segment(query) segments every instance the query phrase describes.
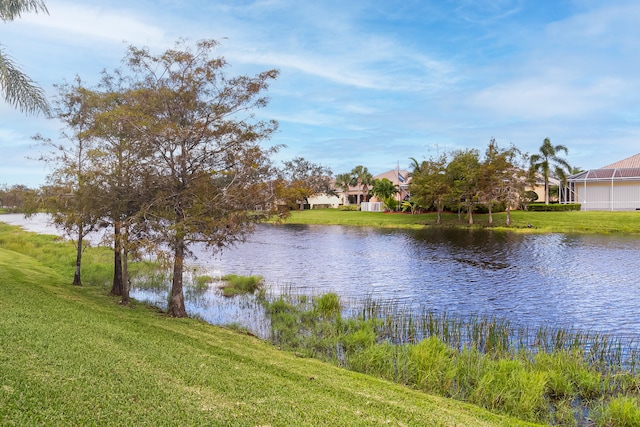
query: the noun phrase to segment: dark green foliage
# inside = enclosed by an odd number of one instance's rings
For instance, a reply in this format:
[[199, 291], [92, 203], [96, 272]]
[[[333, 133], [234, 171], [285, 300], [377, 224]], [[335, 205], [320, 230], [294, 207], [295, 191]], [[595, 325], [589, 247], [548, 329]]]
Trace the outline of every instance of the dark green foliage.
[[536, 203], [532, 203], [528, 205], [528, 211], [542, 212], [546, 211], [550, 212], [573, 211], [580, 211], [581, 205], [577, 203], [561, 204], [552, 204]]
[[536, 201], [539, 197], [537, 193], [533, 190], [529, 190], [524, 192], [523, 197], [523, 201], [528, 204], [528, 203], [532, 203]]
[[342, 211], [359, 211], [360, 209], [360, 205], [359, 205], [353, 204], [355, 205], [341, 205], [339, 209]]

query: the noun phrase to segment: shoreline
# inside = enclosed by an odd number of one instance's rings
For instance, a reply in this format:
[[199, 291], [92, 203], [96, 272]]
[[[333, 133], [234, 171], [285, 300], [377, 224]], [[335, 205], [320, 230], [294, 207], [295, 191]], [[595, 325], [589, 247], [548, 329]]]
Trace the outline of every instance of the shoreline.
[[392, 214], [377, 212], [343, 211], [336, 209], [319, 209], [317, 210], [292, 211], [289, 217], [283, 220], [281, 224], [364, 226], [383, 228], [420, 229], [428, 227], [469, 229], [469, 230], [490, 230], [528, 234], [532, 233], [601, 234], [640, 235], [640, 212], [581, 211], [551, 212], [511, 211], [511, 226], [506, 226], [506, 212], [493, 213], [493, 224], [489, 224], [489, 214], [473, 214], [474, 223], [469, 225], [464, 214], [459, 221], [457, 213], [441, 213], [441, 224], [437, 224], [437, 213], [411, 214], [406, 213]]

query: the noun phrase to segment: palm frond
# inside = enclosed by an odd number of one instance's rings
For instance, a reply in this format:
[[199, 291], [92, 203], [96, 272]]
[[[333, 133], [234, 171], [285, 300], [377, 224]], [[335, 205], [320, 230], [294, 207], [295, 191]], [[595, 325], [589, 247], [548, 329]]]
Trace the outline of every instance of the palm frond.
[[29, 114], [36, 114], [40, 112], [48, 115], [51, 110], [44, 91], [38, 85], [19, 69], [11, 59], [0, 49], [0, 89], [6, 102], [23, 112]]
[[43, 12], [48, 14], [48, 10], [43, 0], [0, 0], [0, 19], [5, 22], [14, 20], [20, 17], [22, 13], [34, 12], [33, 13]]

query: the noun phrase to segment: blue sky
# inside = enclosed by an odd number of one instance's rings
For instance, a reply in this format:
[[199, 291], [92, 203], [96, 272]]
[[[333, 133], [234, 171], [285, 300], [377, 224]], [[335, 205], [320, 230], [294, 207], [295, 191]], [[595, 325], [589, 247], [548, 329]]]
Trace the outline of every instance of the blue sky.
[[[275, 67], [282, 73], [269, 90], [270, 104], [259, 116], [279, 120], [280, 130], [267, 144], [286, 144], [275, 159], [284, 161], [299, 155], [342, 174], [360, 163], [376, 174], [397, 167], [408, 168], [410, 156], [421, 160], [441, 152], [464, 148], [484, 149], [492, 137], [505, 147], [512, 143], [525, 152], [535, 153], [546, 137], [569, 148], [568, 163], [585, 169], [600, 167], [640, 152], [640, 2], [583, 0], [314, 0], [169, 0], [101, 1], [47, 0], [50, 15], [25, 14], [21, 19], [3, 24], [0, 39], [3, 50], [52, 96], [54, 84], [72, 80], [76, 74], [89, 84], [97, 82], [100, 70], [120, 67], [127, 45], [146, 46], [158, 54], [183, 37], [193, 41], [210, 37], [222, 42], [218, 52], [230, 62], [229, 74], [252, 74]], [[40, 117], [27, 117], [0, 101], [0, 184], [22, 183], [35, 187], [45, 183], [46, 165], [34, 160], [40, 150], [30, 139], [36, 133], [57, 139], [60, 123]]]

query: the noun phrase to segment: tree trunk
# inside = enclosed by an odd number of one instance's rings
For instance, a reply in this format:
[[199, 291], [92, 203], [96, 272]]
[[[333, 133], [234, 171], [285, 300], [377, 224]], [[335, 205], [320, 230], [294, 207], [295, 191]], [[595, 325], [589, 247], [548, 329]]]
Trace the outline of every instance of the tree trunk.
[[128, 270], [128, 257], [129, 247], [128, 232], [128, 228], [125, 226], [122, 233], [122, 285], [123, 283], [122, 290], [123, 290], [121, 303], [124, 305], [128, 305], [130, 300], [129, 294], [130, 288]]
[[549, 187], [548, 182], [549, 181], [545, 180], [545, 205], [548, 205], [549, 203]]
[[174, 252], [174, 264], [171, 294], [168, 307], [168, 315], [172, 317], [187, 317], [187, 315], [184, 303], [183, 284], [183, 269], [185, 249], [185, 244], [183, 239], [181, 239], [176, 245]]
[[490, 225], [493, 224], [492, 209], [492, 204], [490, 203], [488, 203], [488, 215], [489, 217], [488, 222]]
[[114, 273], [113, 282], [110, 294], [116, 296], [123, 296], [122, 266], [122, 246], [120, 225], [120, 221], [114, 221]]
[[82, 286], [81, 279], [81, 262], [82, 258], [83, 238], [83, 227], [80, 225], [78, 233], [78, 239], [76, 247], [76, 258], [74, 274], [73, 283], [71, 283], [75, 286]]
[[510, 226], [511, 224], [510, 206], [511, 205], [507, 204], [506, 213], [506, 226]]
[[439, 203], [437, 205], [437, 224], [440, 224], [441, 222], [441, 207]]
[[468, 207], [467, 212], [468, 210], [468, 225], [473, 225], [473, 209], [471, 204], [469, 204]]

